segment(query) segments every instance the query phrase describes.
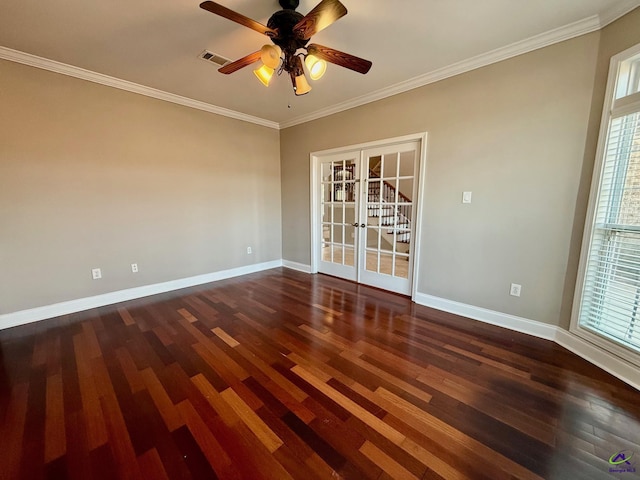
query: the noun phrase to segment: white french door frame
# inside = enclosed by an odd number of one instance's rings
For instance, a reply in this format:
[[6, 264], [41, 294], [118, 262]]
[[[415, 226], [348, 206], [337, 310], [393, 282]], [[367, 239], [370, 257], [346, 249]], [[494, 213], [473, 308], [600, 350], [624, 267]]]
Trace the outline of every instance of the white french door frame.
[[415, 205], [415, 241], [411, 241], [411, 256], [413, 264], [411, 269], [411, 298], [415, 301], [417, 290], [417, 278], [419, 278], [420, 254], [420, 247], [422, 235], [422, 207], [424, 203], [426, 179], [427, 147], [427, 132], [408, 135], [359, 144], [352, 145], [314, 152], [310, 153], [310, 214], [311, 224], [310, 241], [311, 259], [310, 274], [318, 273], [320, 260], [321, 221], [319, 204], [320, 192], [320, 179], [318, 175], [318, 167], [322, 157], [334, 154], [356, 152], [360, 155], [364, 150], [404, 143], [417, 141], [419, 145], [417, 170], [416, 174], [418, 185], [417, 189], [418, 195]]

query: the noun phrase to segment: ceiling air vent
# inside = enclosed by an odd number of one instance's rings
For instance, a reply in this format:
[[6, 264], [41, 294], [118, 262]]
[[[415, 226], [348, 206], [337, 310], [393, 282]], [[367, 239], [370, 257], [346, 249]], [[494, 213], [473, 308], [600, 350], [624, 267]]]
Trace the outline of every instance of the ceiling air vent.
[[208, 50], [204, 50], [199, 56], [199, 58], [206, 61], [217, 65], [222, 66], [230, 62], [230, 60]]

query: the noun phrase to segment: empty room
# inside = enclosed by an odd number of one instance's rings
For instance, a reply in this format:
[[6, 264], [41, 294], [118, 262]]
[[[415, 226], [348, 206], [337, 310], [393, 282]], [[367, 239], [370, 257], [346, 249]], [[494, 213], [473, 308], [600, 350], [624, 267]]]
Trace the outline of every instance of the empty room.
[[128, 2], [5, 2], [0, 3], [0, 479], [605, 479], [640, 479], [640, 0], [471, 1], [251, 0]]

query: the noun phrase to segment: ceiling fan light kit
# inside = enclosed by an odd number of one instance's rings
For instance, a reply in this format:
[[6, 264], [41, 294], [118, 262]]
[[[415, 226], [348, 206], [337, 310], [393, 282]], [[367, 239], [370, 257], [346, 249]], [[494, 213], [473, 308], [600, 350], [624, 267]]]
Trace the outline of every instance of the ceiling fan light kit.
[[261, 53], [261, 59], [262, 63], [270, 68], [276, 69], [280, 63], [282, 50], [279, 46], [275, 45], [267, 45], [262, 46]]
[[321, 78], [324, 74], [326, 70], [327, 66], [325, 61], [311, 54], [307, 54], [305, 60], [305, 64], [309, 72], [310, 78], [313, 80], [317, 80]]
[[274, 69], [266, 65], [262, 65], [262, 66], [254, 71], [254, 73], [261, 83], [268, 87], [271, 79], [274, 73]]
[[275, 71], [279, 75], [284, 71], [289, 73], [296, 97], [310, 92], [311, 88], [305, 75], [302, 58], [312, 80], [318, 80], [324, 75], [328, 62], [364, 74], [368, 72], [372, 65], [370, 61], [327, 47], [315, 44], [307, 44], [313, 35], [327, 27], [346, 14], [347, 10], [339, 0], [322, 0], [305, 16], [295, 10], [299, 4], [299, 0], [278, 0], [283, 9], [274, 13], [268, 21], [266, 26], [212, 1], [206, 1], [200, 4], [201, 8], [245, 26], [269, 37], [273, 43], [264, 45], [260, 50], [221, 67], [218, 72], [229, 74], [258, 61], [262, 60], [262, 66], [253, 71], [263, 85], [268, 86]]

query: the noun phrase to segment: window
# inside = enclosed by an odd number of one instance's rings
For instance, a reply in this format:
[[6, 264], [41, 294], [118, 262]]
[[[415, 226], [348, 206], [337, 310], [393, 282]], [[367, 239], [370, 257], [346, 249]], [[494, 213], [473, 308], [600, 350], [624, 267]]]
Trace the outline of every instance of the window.
[[640, 364], [640, 45], [616, 56], [612, 59], [594, 176], [594, 184], [585, 234], [585, 241], [576, 298], [572, 331], [627, 359]]

